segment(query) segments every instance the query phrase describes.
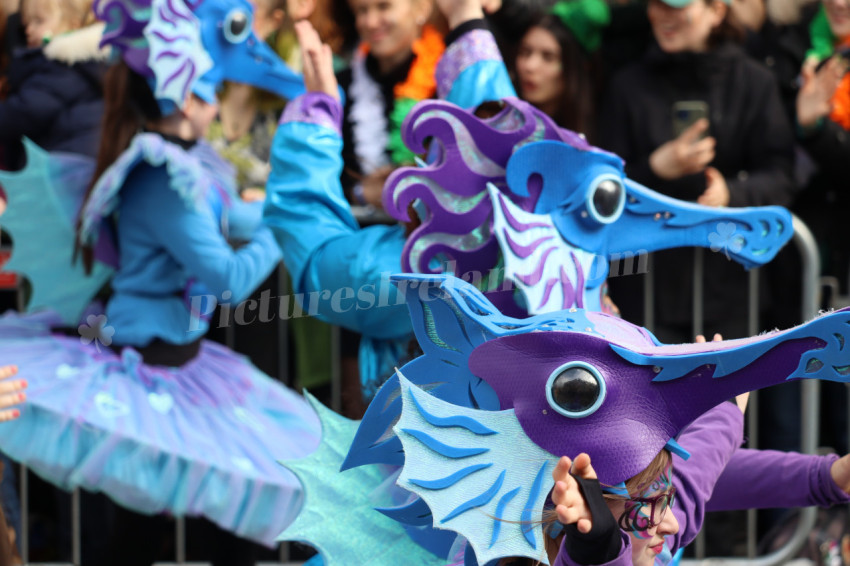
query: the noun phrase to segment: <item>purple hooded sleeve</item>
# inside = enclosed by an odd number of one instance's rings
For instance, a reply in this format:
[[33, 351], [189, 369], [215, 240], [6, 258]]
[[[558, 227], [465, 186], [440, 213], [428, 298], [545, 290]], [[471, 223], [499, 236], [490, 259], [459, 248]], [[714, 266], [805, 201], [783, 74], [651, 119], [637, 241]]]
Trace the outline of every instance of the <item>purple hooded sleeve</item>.
[[735, 452], [743, 442], [743, 414], [734, 403], [722, 403], [699, 418], [686, 428], [678, 438], [678, 443], [690, 453], [691, 457], [687, 461], [676, 457], [673, 464], [674, 484], [677, 488], [676, 500], [673, 509], [680, 526], [678, 533], [667, 537], [667, 544], [674, 553], [695, 539], [702, 526], [708, 502], [720, 476]]
[[[604, 563], [598, 566], [632, 566], [631, 545], [628, 534], [621, 531], [622, 541], [622, 545], [620, 553], [612, 560]], [[558, 554], [553, 566], [582, 566], [571, 559], [564, 545], [567, 539], [564, 537]]]
[[832, 479], [830, 469], [839, 456], [834, 454], [823, 456], [762, 450], [739, 449], [735, 453], [718, 481], [711, 499], [707, 506], [707, 511], [733, 510], [755, 508], [826, 506], [850, 502], [850, 496], [841, 490]]

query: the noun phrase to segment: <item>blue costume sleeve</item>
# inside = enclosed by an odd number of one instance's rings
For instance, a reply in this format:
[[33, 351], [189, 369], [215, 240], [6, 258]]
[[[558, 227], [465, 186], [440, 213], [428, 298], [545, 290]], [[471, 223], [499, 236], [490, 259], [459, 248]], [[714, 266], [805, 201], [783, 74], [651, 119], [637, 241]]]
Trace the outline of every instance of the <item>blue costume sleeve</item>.
[[148, 234], [156, 234], [161, 245], [168, 253], [213, 294], [221, 300], [223, 291], [231, 291], [231, 301], [238, 302], [244, 299], [265, 279], [280, 259], [280, 252], [270, 230], [264, 226], [259, 226], [250, 242], [236, 251], [231, 248], [222, 234], [216, 218], [209, 208], [209, 204], [201, 205], [195, 210], [190, 209], [182, 197], [170, 187], [165, 167], [149, 168], [141, 173], [139, 181], [144, 187], [145, 197], [134, 199], [134, 213], [145, 219], [148, 224]]
[[236, 196], [227, 210], [228, 226], [228, 238], [233, 241], [245, 241], [250, 240], [256, 231], [262, 224], [263, 201], [247, 202]]
[[405, 301], [389, 281], [389, 274], [399, 272], [404, 233], [401, 226], [372, 226], [360, 230], [344, 197], [340, 183], [342, 138], [340, 134], [342, 109], [339, 103], [326, 95], [311, 93], [289, 102], [272, 145], [271, 159], [272, 169], [267, 185], [264, 221], [272, 228], [294, 282], [295, 290], [308, 314], [376, 338], [394, 338], [409, 335], [412, 331]]
[[438, 97], [458, 105], [463, 108], [473, 108], [484, 102], [517, 96], [509, 77], [508, 72], [500, 53], [494, 37], [489, 30], [477, 27], [461, 35], [448, 46], [437, 67], [436, 74], [438, 89]]

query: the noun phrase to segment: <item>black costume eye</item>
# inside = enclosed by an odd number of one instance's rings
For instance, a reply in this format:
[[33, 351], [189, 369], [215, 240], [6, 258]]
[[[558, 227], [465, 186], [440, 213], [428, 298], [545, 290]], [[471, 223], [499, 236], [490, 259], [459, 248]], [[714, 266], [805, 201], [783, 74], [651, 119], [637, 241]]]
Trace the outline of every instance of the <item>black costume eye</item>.
[[237, 9], [232, 11], [227, 15], [223, 26], [225, 38], [230, 42], [235, 44], [244, 41], [250, 35], [252, 22], [249, 14], [242, 10]]
[[625, 202], [625, 191], [621, 182], [613, 177], [606, 177], [596, 183], [588, 196], [588, 208], [594, 219], [601, 223], [607, 224], [616, 221], [622, 212]]
[[604, 381], [598, 371], [591, 366], [582, 362], [571, 362], [560, 367], [551, 374], [547, 382], [547, 399], [551, 407], [560, 414], [572, 418], [580, 418], [590, 415], [600, 407], [604, 399], [606, 390]]

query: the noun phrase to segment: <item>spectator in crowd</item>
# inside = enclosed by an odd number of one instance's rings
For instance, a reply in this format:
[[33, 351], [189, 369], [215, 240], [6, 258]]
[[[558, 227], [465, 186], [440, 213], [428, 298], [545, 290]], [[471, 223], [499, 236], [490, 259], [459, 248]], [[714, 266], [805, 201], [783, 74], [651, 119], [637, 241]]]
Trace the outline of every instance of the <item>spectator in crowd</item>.
[[595, 107], [600, 91], [601, 70], [598, 50], [602, 42], [602, 31], [610, 21], [610, 10], [605, 0], [562, 0], [553, 7], [550, 13], [529, 28], [521, 39], [515, 61], [515, 73], [518, 93], [521, 98], [533, 104], [553, 118], [559, 126], [583, 133], [593, 140], [593, 123], [596, 113]]
[[[791, 170], [793, 159], [793, 135], [783, 110], [774, 76], [766, 69], [747, 57], [738, 44], [744, 32], [724, 0], [650, 0], [647, 13], [657, 42], [638, 63], [618, 73], [609, 84], [607, 96], [600, 113], [599, 144], [623, 157], [629, 177], [669, 196], [711, 206], [789, 205], [794, 191]], [[692, 333], [693, 251], [675, 250], [656, 254], [654, 261], [656, 330], [661, 341], [684, 342]], [[746, 273], [720, 253], [705, 255], [705, 330], [733, 338], [748, 335]], [[611, 294], [628, 320], [642, 320], [642, 278], [625, 277], [611, 280]], [[728, 235], [728, 245], [734, 245], [734, 235]]]
[[6, 167], [17, 169], [22, 163], [20, 140], [25, 135], [47, 151], [64, 151], [94, 156], [98, 146], [98, 129], [103, 110], [102, 80], [108, 51], [98, 47], [103, 26], [94, 22], [90, 0], [28, 0], [23, 6], [22, 16], [26, 28], [27, 48], [16, 51], [9, 65], [7, 79], [8, 96], [0, 105], [0, 121], [3, 125], [0, 142], [7, 147]]
[[[848, 295], [848, 275], [850, 271], [850, 246], [842, 213], [850, 208], [850, 200], [846, 188], [847, 171], [846, 164], [850, 156], [850, 79], [848, 72], [847, 48], [850, 44], [850, 3], [843, 0], [826, 0], [821, 3], [809, 25], [810, 45], [799, 79], [800, 88], [795, 101], [797, 138], [814, 170], [793, 206], [793, 210], [811, 229], [819, 245], [822, 264], [822, 274], [834, 278], [837, 284], [829, 303], [820, 306], [827, 307], [840, 305], [840, 298]], [[847, 411], [846, 390], [838, 384], [823, 384], [822, 419], [823, 442], [842, 451], [847, 450]]]
[[343, 131], [344, 141], [343, 154], [344, 160], [343, 187], [350, 199], [358, 204], [380, 207], [381, 190], [388, 175], [396, 166], [413, 163], [413, 155], [401, 141], [401, 125], [408, 112], [420, 100], [434, 97], [436, 93], [435, 69], [444, 49], [443, 35], [429, 23], [432, 8], [430, 0], [349, 0], [360, 42], [349, 69], [340, 73], [338, 78], [345, 95]]
[[796, 100], [797, 130], [799, 140], [818, 167], [818, 172], [811, 180], [797, 206], [800, 214], [815, 231], [815, 235], [822, 247], [824, 261], [824, 272], [839, 277], [842, 294], [847, 294], [847, 278], [850, 267], [850, 247], [847, 243], [844, 223], [839, 216], [850, 203], [850, 199], [846, 193], [846, 162], [850, 154], [850, 78], [847, 74], [850, 51], [850, 3], [843, 0], [825, 0], [811, 25], [811, 47], [801, 73], [801, 87]]

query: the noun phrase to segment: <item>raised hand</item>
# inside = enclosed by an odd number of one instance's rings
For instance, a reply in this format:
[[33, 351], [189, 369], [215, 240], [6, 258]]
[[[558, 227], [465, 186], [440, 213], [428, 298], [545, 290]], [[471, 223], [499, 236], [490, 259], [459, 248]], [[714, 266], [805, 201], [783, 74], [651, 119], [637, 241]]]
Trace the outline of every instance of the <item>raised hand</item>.
[[447, 19], [450, 29], [454, 29], [465, 22], [470, 20], [483, 18], [485, 13], [492, 14], [501, 8], [502, 0], [437, 0], [437, 5], [440, 11]]
[[704, 118], [697, 121], [686, 129], [676, 138], [663, 144], [650, 155], [649, 163], [651, 168], [656, 175], [667, 180], [674, 180], [690, 174], [702, 173], [714, 159], [716, 140], [710, 136], [699, 139], [708, 130], [709, 122]]
[[730, 192], [724, 177], [720, 171], [713, 167], [708, 166], [705, 170], [707, 185], [707, 189], [697, 198], [697, 203], [705, 206], [720, 207], [728, 206], [730, 199]]
[[304, 83], [308, 92], [318, 92], [327, 94], [338, 100], [340, 97], [336, 77], [333, 71], [332, 51], [328, 45], [322, 43], [317, 32], [309, 21], [304, 20], [294, 23], [295, 31], [302, 51]]
[[832, 57], [820, 70], [815, 71], [816, 63], [814, 59], [807, 60], [802, 69], [801, 74], [802, 85], [798, 93], [796, 102], [797, 122], [803, 128], [811, 128], [821, 119], [830, 114], [832, 108], [831, 101], [834, 93], [847, 70], [847, 61], [840, 57]]
[[573, 474], [579, 477], [587, 479], [598, 479], [592, 467], [589, 455], [583, 453], [576, 457], [574, 462], [565, 456], [560, 459], [552, 475], [555, 482], [552, 498], [556, 506], [555, 510], [559, 520], [563, 525], [575, 524], [580, 533], [588, 533], [592, 528], [592, 515], [576, 481], [570, 474], [571, 465]]

